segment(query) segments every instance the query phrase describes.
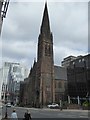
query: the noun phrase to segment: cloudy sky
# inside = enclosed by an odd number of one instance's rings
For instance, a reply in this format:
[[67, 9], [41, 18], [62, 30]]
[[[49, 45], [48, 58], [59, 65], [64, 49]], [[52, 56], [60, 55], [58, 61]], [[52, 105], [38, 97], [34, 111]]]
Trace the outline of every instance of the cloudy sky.
[[[40, 32], [40, 28], [44, 9], [44, 5], [45, 1], [43, 0], [36, 1], [26, 0], [16, 0], [16, 2], [12, 0], [11, 1], [8, 9], [7, 16], [4, 20], [2, 31], [2, 37], [1, 35], [2, 40], [0, 44], [0, 48], [2, 48], [2, 60], [5, 61], [15, 62], [19, 62], [24, 64], [30, 68], [35, 57], [37, 60], [37, 45], [38, 37]], [[78, 56], [79, 55], [83, 55], [87, 54], [88, 50], [88, 0], [77, 0], [72, 0], [72, 2], [64, 0], [64, 2], [60, 1], [52, 0], [54, 1], [47, 0], [47, 1], [50, 23], [51, 30], [53, 34], [54, 50], [54, 62], [56, 65], [60, 65], [62, 60], [66, 57], [70, 55]]]

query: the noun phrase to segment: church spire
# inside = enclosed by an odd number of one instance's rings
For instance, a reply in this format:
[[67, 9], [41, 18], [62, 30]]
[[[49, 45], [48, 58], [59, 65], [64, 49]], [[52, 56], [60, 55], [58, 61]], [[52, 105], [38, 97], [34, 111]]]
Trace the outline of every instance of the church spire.
[[49, 34], [50, 36], [51, 31], [50, 33], [50, 28], [49, 19], [47, 6], [47, 2], [46, 1], [45, 5], [43, 17], [42, 21], [41, 30], [41, 34], [42, 34], [48, 37]]

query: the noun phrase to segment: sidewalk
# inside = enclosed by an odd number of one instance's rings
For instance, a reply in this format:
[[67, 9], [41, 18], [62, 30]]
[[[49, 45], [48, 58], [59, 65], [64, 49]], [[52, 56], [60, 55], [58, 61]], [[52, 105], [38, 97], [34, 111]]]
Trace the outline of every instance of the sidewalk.
[[0, 120], [2, 119], [2, 116], [0, 114]]
[[38, 111], [38, 110], [42, 111], [46, 110], [44, 111], [71, 111], [76, 112], [74, 111], [79, 111], [84, 112], [82, 111], [86, 112], [89, 112], [89, 110], [76, 109], [65, 109], [59, 110], [61, 109], [56, 109], [44, 108], [29, 108], [23, 107], [19, 107], [17, 108], [29, 109]]
[[0, 120], [2, 119], [2, 111], [0, 111]]
[[88, 110], [76, 109], [65, 109], [59, 110], [61, 109], [56, 109], [44, 108], [27, 108], [29, 109], [36, 110], [40, 110], [53, 111], [74, 111], [72, 112], [77, 111], [81, 111], [84, 112], [82, 111], [86, 112], [90, 112]]

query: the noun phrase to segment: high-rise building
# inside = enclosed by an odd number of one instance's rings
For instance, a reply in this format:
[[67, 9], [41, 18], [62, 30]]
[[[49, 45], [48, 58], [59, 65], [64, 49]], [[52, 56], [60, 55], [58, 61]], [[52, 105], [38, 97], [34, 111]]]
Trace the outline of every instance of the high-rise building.
[[[0, 92], [1, 90], [0, 94], [0, 98], [2, 95], [5, 100], [5, 94], [7, 90], [7, 86], [8, 76], [9, 68], [9, 64], [6, 63], [6, 61], [3, 65], [3, 66], [0, 71], [0, 79], [1, 77], [0, 82], [1, 86], [0, 87]], [[2, 98], [1, 97], [1, 99], [2, 99]]]
[[62, 60], [61, 64], [63, 67], [68, 67], [71, 61], [75, 60], [77, 57], [70, 55], [72, 56], [69, 56], [63, 59], [63, 62]]
[[1, 97], [2, 85], [2, 78], [1, 80], [2, 76], [2, 69], [0, 67], [0, 99], [1, 101]]
[[18, 90], [19, 90], [20, 82], [21, 81], [22, 81], [28, 76], [29, 72], [29, 70], [24, 66], [19, 63], [4, 62], [3, 65], [3, 67], [1, 69], [1, 77], [2, 75], [1, 79], [2, 77], [1, 82], [2, 80], [1, 85], [1, 90], [2, 88], [1, 92], [1, 96], [3, 101], [5, 101], [5, 96], [8, 96], [6, 95], [10, 96], [10, 97], [7, 98], [10, 98], [11, 97], [12, 92], [13, 93]]
[[90, 88], [89, 90], [90, 84], [90, 54], [87, 55], [81, 57], [77, 57], [77, 59], [72, 61], [71, 63], [70, 61], [70, 64], [67, 69], [67, 73], [68, 89], [68, 94], [70, 97], [72, 101], [76, 101], [77, 103], [77, 98], [78, 96], [81, 102], [82, 102], [88, 99], [87, 98], [88, 96], [90, 100]]

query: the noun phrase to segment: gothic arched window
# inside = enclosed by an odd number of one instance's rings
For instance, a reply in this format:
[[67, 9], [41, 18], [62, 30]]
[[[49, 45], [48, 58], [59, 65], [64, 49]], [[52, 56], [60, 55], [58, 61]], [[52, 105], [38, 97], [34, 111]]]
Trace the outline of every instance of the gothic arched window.
[[45, 56], [47, 56], [47, 45], [45, 45]]
[[45, 56], [50, 56], [51, 54], [51, 49], [50, 45], [45, 45]]

